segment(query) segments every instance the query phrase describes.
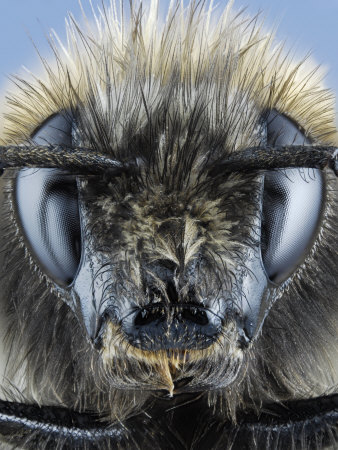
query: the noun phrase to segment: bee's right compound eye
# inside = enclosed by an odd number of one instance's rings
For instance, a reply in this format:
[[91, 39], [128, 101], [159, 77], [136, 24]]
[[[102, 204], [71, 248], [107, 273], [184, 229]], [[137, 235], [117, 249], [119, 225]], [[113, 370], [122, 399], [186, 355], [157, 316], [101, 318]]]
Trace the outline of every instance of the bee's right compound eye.
[[[16, 208], [23, 233], [37, 263], [44, 272], [57, 283], [63, 286], [70, 285], [75, 277], [80, 263], [81, 255], [81, 230], [79, 212], [77, 182], [75, 176], [59, 169], [40, 169], [30, 168], [21, 170], [17, 176], [15, 186]], [[72, 124], [70, 120], [61, 115], [57, 115], [48, 120], [33, 136], [33, 141], [39, 145], [58, 144], [70, 145]]]

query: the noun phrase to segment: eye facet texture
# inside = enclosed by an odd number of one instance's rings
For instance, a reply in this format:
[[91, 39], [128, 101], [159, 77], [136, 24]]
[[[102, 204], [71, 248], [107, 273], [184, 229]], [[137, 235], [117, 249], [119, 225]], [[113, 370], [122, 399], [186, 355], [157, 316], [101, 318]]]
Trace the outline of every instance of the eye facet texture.
[[[321, 216], [325, 188], [323, 175], [316, 169], [287, 169], [282, 171], [272, 171], [265, 174], [263, 201], [262, 220], [262, 258], [268, 277], [274, 282], [279, 283], [287, 279], [302, 261], [311, 247], [316, 234]], [[269, 115], [267, 122], [267, 145], [305, 145], [310, 143], [292, 121], [286, 117], [273, 111]]]
[[[16, 198], [16, 207], [23, 232], [40, 266], [53, 280], [62, 285], [70, 285], [75, 276], [81, 259], [81, 234], [76, 177], [59, 169], [40, 169], [30, 168], [21, 170], [17, 176], [15, 188]], [[44, 124], [33, 137], [34, 142], [41, 145], [56, 144], [71, 145], [71, 122], [61, 115], [56, 115]]]

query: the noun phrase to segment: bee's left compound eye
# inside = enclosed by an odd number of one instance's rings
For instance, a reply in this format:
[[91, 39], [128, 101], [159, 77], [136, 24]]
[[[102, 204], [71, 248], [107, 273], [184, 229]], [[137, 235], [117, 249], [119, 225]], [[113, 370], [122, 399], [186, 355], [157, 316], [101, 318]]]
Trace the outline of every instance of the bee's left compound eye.
[[[39, 169], [32, 168], [21, 170], [17, 175], [15, 188], [16, 200], [16, 207], [23, 233], [40, 267], [55, 281], [63, 286], [71, 284], [76, 274], [81, 259], [81, 232], [79, 212], [77, 182], [75, 176], [58, 169]], [[72, 124], [70, 120], [60, 114], [52, 117], [33, 135], [33, 141], [39, 145], [58, 144], [71, 145], [71, 134]]]
[[[268, 276], [274, 283], [280, 283], [288, 278], [302, 262], [312, 246], [318, 231], [318, 226], [320, 222], [325, 191], [325, 180], [319, 169], [301, 169], [289, 168], [281, 171], [270, 171], [265, 174], [262, 216], [262, 236], [261, 240], [262, 258]], [[269, 145], [309, 145], [310, 143], [294, 123], [289, 119], [273, 110], [268, 117], [267, 130], [267, 140]]]

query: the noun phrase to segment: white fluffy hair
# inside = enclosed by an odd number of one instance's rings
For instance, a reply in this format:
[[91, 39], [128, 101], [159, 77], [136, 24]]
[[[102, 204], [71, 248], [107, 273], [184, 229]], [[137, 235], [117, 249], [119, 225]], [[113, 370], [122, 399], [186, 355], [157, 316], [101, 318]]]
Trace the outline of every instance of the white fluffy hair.
[[[159, 109], [168, 95], [174, 95], [174, 110], [188, 119], [197, 102], [204, 103], [204, 113], [210, 126], [216, 130], [225, 126], [229, 131], [229, 146], [240, 149], [245, 131], [251, 133], [251, 126], [242, 124], [250, 117], [249, 108], [257, 108], [260, 112], [274, 108], [291, 117], [314, 139], [327, 143], [337, 140], [334, 118], [334, 98], [331, 92], [323, 87], [321, 70], [307, 57], [300, 62], [294, 60], [284, 49], [282, 44], [276, 44], [273, 33], [265, 32], [259, 17], [249, 18], [233, 10], [231, 0], [223, 12], [211, 2], [191, 2], [186, 6], [172, 0], [164, 18], [158, 0], [144, 3], [132, 3], [129, 11], [112, 1], [109, 8], [102, 5], [92, 24], [87, 21], [82, 29], [71, 15], [67, 22], [67, 43], [63, 44], [56, 35], [50, 40], [55, 57], [53, 62], [42, 61], [45, 70], [43, 75], [31, 77], [30, 81], [15, 78], [16, 88], [9, 94], [1, 139], [6, 144], [26, 139], [38, 125], [56, 111], [76, 108], [80, 102], [102, 114], [109, 126], [107, 139], [117, 144], [131, 121], [134, 127], [141, 127], [149, 115]], [[241, 129], [241, 139], [237, 136]]]

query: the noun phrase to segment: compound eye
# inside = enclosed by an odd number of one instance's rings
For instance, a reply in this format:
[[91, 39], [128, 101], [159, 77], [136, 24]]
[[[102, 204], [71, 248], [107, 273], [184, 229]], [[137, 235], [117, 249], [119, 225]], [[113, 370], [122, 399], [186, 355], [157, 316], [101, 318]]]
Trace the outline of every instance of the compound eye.
[[[287, 279], [303, 261], [311, 247], [316, 236], [320, 222], [325, 190], [324, 179], [320, 170], [314, 169], [287, 169], [267, 172], [265, 176], [263, 200], [261, 245], [263, 261], [267, 274], [272, 282], [279, 283]], [[311, 143], [290, 119], [272, 110], [267, 119], [267, 144], [275, 146], [292, 145], [307, 145]]]
[[[77, 183], [76, 177], [64, 171], [57, 169], [40, 169], [31, 168], [21, 170], [17, 176], [15, 186], [16, 209], [19, 217], [19, 221], [24, 235], [38, 264], [44, 272], [57, 283], [63, 286], [69, 285], [75, 277], [80, 263], [81, 253], [81, 230], [79, 212]], [[72, 122], [68, 117], [58, 114], [44, 123], [32, 137], [33, 142], [39, 145], [62, 144], [67, 146], [71, 145]]]

